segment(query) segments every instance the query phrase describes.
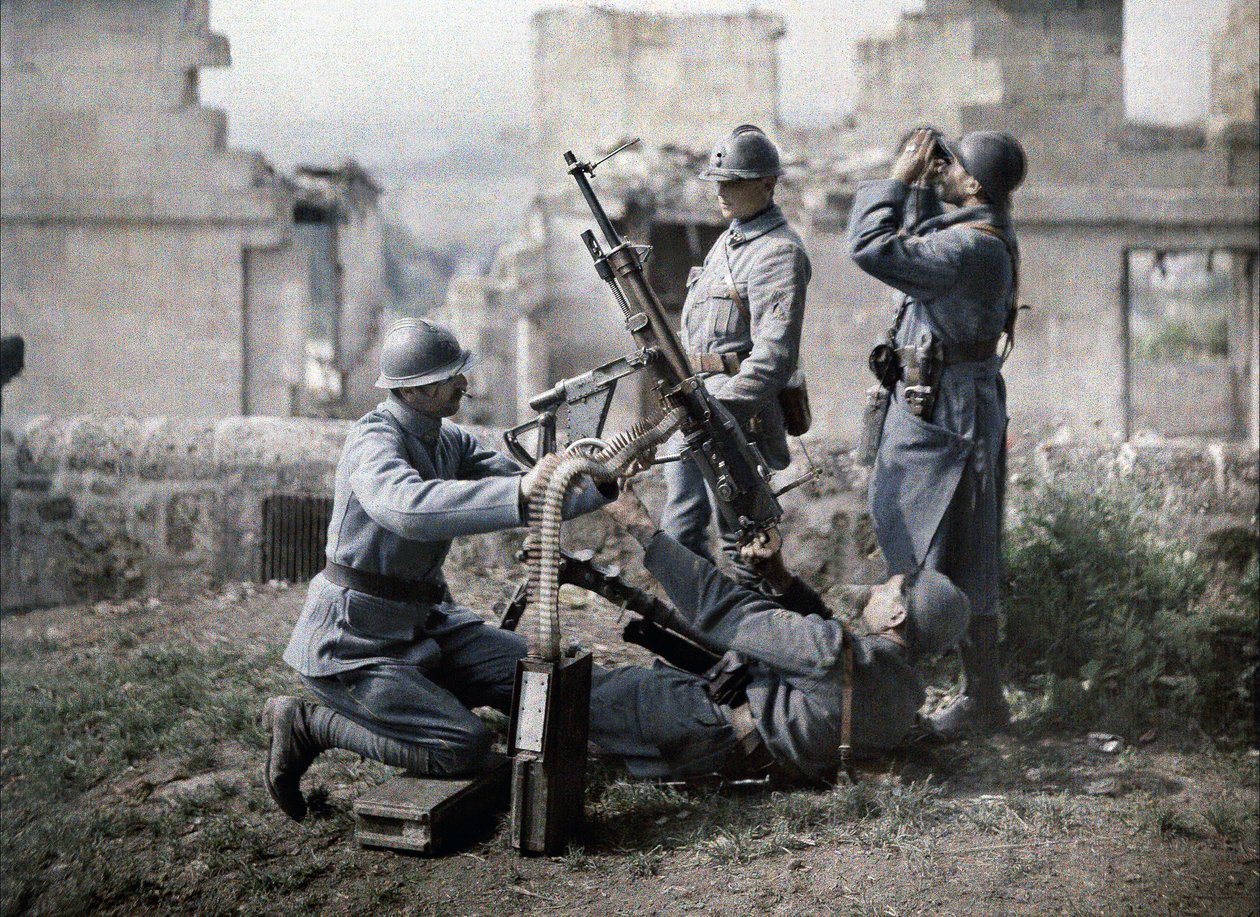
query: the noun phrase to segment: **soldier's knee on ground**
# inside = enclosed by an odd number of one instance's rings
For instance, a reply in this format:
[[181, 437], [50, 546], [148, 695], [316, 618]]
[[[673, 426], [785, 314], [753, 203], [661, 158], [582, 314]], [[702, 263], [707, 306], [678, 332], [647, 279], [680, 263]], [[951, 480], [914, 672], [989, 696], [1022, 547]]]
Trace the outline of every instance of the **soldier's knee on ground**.
[[470, 717], [471, 721], [452, 731], [439, 747], [434, 747], [430, 752], [430, 769], [433, 776], [455, 776], [477, 772], [485, 767], [488, 761], [494, 738], [492, 730], [475, 717]]

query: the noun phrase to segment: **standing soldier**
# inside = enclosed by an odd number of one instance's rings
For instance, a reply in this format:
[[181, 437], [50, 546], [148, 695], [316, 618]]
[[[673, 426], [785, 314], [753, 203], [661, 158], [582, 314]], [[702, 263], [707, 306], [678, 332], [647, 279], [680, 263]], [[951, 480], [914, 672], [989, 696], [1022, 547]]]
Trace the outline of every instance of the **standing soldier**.
[[[353, 425], [338, 463], [325, 569], [311, 581], [306, 602], [284, 655], [319, 703], [284, 696], [268, 699], [262, 717], [270, 741], [264, 782], [280, 809], [297, 821], [307, 814], [299, 780], [321, 751], [339, 747], [418, 775], [449, 776], [477, 772], [487, 761], [493, 735], [470, 708], [485, 705], [508, 711], [517, 661], [527, 652], [523, 637], [486, 625], [481, 616], [454, 603], [441, 569], [453, 538], [521, 526], [538, 474], [526, 473], [507, 457], [481, 447], [470, 433], [451, 421], [468, 386], [464, 373], [474, 358], [445, 327], [422, 320], [402, 320], [390, 329], [383, 343], [378, 387], [390, 390], [384, 402]], [[570, 510], [591, 510], [605, 501], [589, 487], [575, 495]]]
[[[926, 567], [942, 571], [968, 595], [972, 612], [967, 641], [961, 646], [966, 685], [962, 695], [932, 719], [941, 734], [954, 738], [967, 728], [1001, 729], [1009, 720], [998, 656], [1002, 523], [1005, 483], [1006, 394], [998, 348], [1003, 332], [1011, 345], [1018, 283], [1018, 249], [1009, 214], [1011, 195], [1024, 178], [1026, 166], [1021, 144], [1007, 134], [984, 131], [946, 143], [933, 130], [915, 130], [899, 154], [888, 180], [864, 182], [855, 196], [849, 227], [850, 254], [862, 269], [905, 294], [886, 347], [884, 376], [893, 388], [871, 481], [870, 497], [876, 533], [892, 573], [910, 573]], [[957, 207], [944, 213], [940, 201]]]
[[[771, 470], [786, 469], [790, 459], [779, 396], [797, 368], [807, 286], [812, 272], [803, 244], [773, 199], [778, 177], [784, 173], [776, 145], [757, 127], [743, 124], [717, 144], [700, 179], [717, 183], [717, 200], [724, 218], [732, 220], [699, 267], [691, 268], [681, 322], [682, 344], [712, 395], [734, 415]], [[663, 529], [692, 551], [709, 559], [708, 525], [717, 508], [696, 463], [688, 460], [667, 466], [667, 497], [662, 518]], [[738, 536], [718, 513], [718, 531], [737, 580], [749, 584], [759, 577], [738, 558]]]

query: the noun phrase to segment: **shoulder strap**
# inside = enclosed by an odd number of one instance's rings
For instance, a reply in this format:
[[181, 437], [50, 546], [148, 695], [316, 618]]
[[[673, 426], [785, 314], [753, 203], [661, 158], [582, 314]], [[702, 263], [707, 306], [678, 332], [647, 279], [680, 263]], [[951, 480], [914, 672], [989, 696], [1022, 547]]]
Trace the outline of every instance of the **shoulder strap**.
[[729, 255], [729, 236], [724, 236], [722, 246], [727, 281], [730, 292], [745, 320], [751, 322], [750, 310], [743, 298], [739, 293], [734, 280]]
[[840, 770], [847, 775], [851, 782], [856, 782], [851, 756], [852, 710], [854, 671], [852, 636], [848, 629], [843, 628], [843, 663], [844, 677], [841, 702], [841, 734], [838, 755]]

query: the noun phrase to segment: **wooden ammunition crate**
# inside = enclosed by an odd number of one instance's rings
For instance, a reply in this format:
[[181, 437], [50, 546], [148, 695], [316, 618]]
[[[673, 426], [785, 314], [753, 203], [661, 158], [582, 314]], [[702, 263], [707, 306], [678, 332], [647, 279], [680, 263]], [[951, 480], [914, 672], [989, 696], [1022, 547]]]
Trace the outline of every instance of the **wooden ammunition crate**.
[[356, 819], [356, 839], [361, 846], [430, 854], [448, 851], [474, 836], [489, 825], [496, 813], [508, 808], [510, 760], [497, 755], [490, 769], [481, 775], [466, 779], [441, 779], [399, 776], [385, 782], [357, 799], [353, 807]]

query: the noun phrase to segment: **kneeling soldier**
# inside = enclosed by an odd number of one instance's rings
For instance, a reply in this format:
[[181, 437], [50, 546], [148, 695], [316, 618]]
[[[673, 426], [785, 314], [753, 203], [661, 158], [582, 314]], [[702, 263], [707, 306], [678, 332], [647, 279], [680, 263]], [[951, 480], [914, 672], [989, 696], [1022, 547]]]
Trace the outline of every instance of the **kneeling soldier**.
[[[470, 708], [485, 705], [508, 711], [516, 663], [527, 652], [524, 638], [485, 624], [481, 616], [454, 603], [441, 569], [453, 538], [521, 526], [537, 478], [501, 454], [482, 448], [470, 433], [446, 419], [456, 413], [468, 385], [464, 373], [474, 359], [446, 328], [420, 319], [395, 323], [384, 340], [378, 388], [390, 389], [388, 399], [353, 425], [338, 463], [325, 569], [310, 582], [306, 603], [283, 657], [321, 703], [314, 704], [291, 697], [272, 697], [265, 705], [262, 722], [270, 740], [265, 780], [272, 797], [286, 814], [299, 821], [307, 814], [299, 780], [321, 751], [339, 747], [415, 774], [442, 777], [474, 773], [486, 764], [493, 735]], [[593, 509], [608, 499], [587, 486], [570, 499], [569, 514]]]
[[[898, 576], [872, 590], [863, 614], [873, 634], [854, 636], [837, 620], [787, 609], [787, 603], [737, 585], [700, 557], [657, 528], [633, 492], [628, 490], [605, 510], [645, 547], [644, 564], [714, 652], [725, 653], [725, 670], [733, 663], [747, 666], [746, 684], [736, 693], [716, 691], [711, 680], [667, 666], [595, 669], [591, 706], [591, 741], [602, 751], [624, 759], [635, 777], [682, 779], [716, 773], [733, 778], [768, 773], [791, 782], [815, 784], [833, 779], [847, 749], [878, 751], [902, 746], [909, 740], [926, 693], [914, 665], [954, 646], [966, 631], [969, 612], [966, 596], [941, 574], [927, 569], [915, 576]], [[788, 592], [799, 592], [804, 585], [797, 580]]]

